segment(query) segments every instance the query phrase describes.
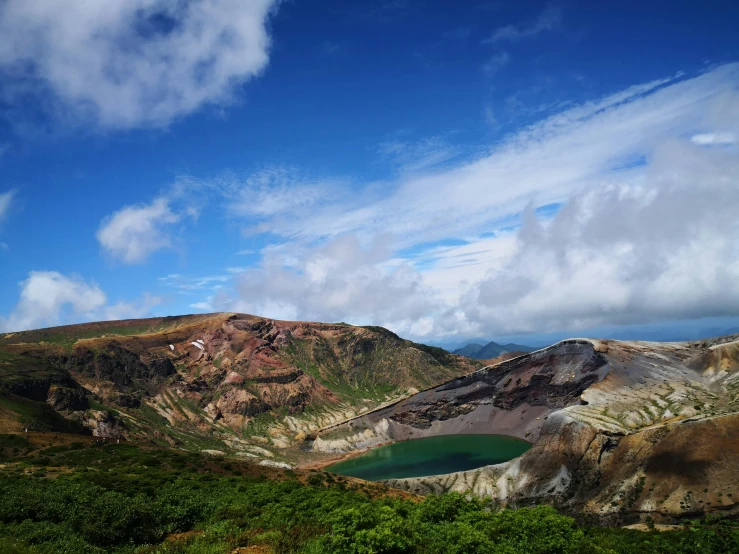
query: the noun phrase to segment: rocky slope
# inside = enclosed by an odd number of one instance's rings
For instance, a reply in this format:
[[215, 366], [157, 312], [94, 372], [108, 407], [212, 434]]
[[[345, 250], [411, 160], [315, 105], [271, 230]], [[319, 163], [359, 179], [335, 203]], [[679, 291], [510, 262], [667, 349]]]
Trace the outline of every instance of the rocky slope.
[[523, 504], [546, 501], [565, 509], [606, 521], [630, 521], [647, 515], [666, 520], [708, 511], [739, 513], [735, 499], [739, 499], [739, 335], [706, 341], [687, 343], [652, 343], [588, 340], [571, 340], [476, 371], [320, 433], [311, 447], [319, 451], [347, 452], [397, 440], [452, 433], [501, 433], [526, 439], [535, 444], [527, 453], [511, 462], [451, 475], [388, 481], [392, 486], [415, 492], [467, 491], [492, 498], [502, 504]]
[[152, 440], [160, 444], [263, 458], [280, 458], [279, 449], [298, 443], [310, 432], [364, 412], [417, 390], [475, 370], [481, 364], [434, 348], [405, 341], [383, 328], [279, 321], [241, 314], [205, 315], [95, 323], [0, 335], [0, 431], [57, 430], [92, 433], [99, 436]]

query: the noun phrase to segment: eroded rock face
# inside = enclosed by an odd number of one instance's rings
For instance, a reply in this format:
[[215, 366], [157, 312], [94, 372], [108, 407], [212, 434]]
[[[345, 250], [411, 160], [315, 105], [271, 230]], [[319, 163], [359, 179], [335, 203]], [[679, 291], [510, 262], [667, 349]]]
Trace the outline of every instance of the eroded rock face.
[[109, 381], [119, 388], [124, 390], [143, 389], [148, 390], [156, 387], [163, 379], [176, 373], [172, 360], [167, 358], [152, 358], [145, 363], [142, 359], [141, 354], [126, 348], [116, 341], [110, 341], [102, 349], [95, 351], [84, 346], [76, 348], [71, 356], [66, 359], [61, 360], [66, 369], [103, 381]]
[[49, 388], [47, 401], [56, 411], [78, 411], [87, 409], [88, 405], [88, 401], [85, 390], [81, 388], [74, 388], [54, 385]]
[[105, 438], [112, 438], [114, 439], [126, 437], [126, 427], [120, 419], [114, 416], [110, 412], [99, 410], [89, 410], [82, 415], [82, 424], [92, 432], [93, 436]]
[[216, 403], [218, 411], [222, 414], [236, 414], [248, 416], [253, 416], [263, 412], [267, 409], [266, 405], [255, 396], [243, 389], [236, 388], [232, 388], [225, 393]]

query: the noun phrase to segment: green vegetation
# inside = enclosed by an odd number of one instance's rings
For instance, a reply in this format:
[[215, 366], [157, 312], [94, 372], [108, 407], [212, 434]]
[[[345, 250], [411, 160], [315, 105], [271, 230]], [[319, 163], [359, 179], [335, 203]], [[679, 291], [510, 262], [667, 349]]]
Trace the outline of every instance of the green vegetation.
[[681, 530], [660, 533], [586, 527], [546, 506], [516, 510], [495, 511], [482, 500], [468, 500], [456, 493], [424, 499], [406, 497], [377, 485], [317, 472], [282, 472], [252, 466], [238, 460], [212, 460], [193, 454], [122, 444], [106, 444], [63, 436], [45, 442], [38, 436], [0, 435], [0, 551], [12, 553], [229, 553], [240, 547], [254, 547], [253, 552], [295, 553], [506, 553], [556, 554], [625, 553], [705, 554], [739, 552], [739, 529], [721, 519], [688, 524]]

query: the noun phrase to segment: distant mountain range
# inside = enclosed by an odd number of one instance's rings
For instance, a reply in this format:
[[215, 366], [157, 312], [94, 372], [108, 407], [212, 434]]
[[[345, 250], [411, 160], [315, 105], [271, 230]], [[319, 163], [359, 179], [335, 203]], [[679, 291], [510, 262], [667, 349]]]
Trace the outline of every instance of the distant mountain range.
[[490, 340], [487, 344], [469, 343], [462, 347], [454, 350], [454, 354], [460, 355], [475, 359], [486, 360], [496, 358], [503, 354], [511, 352], [523, 352], [528, 353], [538, 349], [531, 347], [518, 344], [510, 343], [502, 345]]

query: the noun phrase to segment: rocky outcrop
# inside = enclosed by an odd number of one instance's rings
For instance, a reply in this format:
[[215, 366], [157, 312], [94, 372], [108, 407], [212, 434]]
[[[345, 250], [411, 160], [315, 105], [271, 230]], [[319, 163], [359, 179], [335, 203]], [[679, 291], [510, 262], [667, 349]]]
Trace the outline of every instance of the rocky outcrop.
[[175, 374], [176, 370], [170, 358], [152, 358], [144, 363], [141, 354], [124, 347], [117, 341], [109, 341], [101, 350], [96, 350], [83, 346], [76, 348], [68, 358], [60, 360], [61, 364], [70, 371], [102, 381], [109, 381], [119, 388], [124, 390], [139, 389], [150, 390], [167, 377]]
[[122, 420], [106, 410], [89, 410], [82, 415], [82, 424], [92, 432], [93, 436], [104, 438], [109, 438], [116, 439], [125, 438], [127, 434], [125, 425]]
[[261, 401], [257, 397], [243, 389], [236, 388], [232, 388], [219, 398], [216, 405], [219, 414], [237, 414], [247, 416], [253, 416], [265, 412], [268, 408], [266, 404]]
[[47, 402], [57, 411], [78, 411], [88, 409], [88, 401], [86, 391], [81, 388], [73, 388], [54, 385], [49, 388], [47, 398]]

